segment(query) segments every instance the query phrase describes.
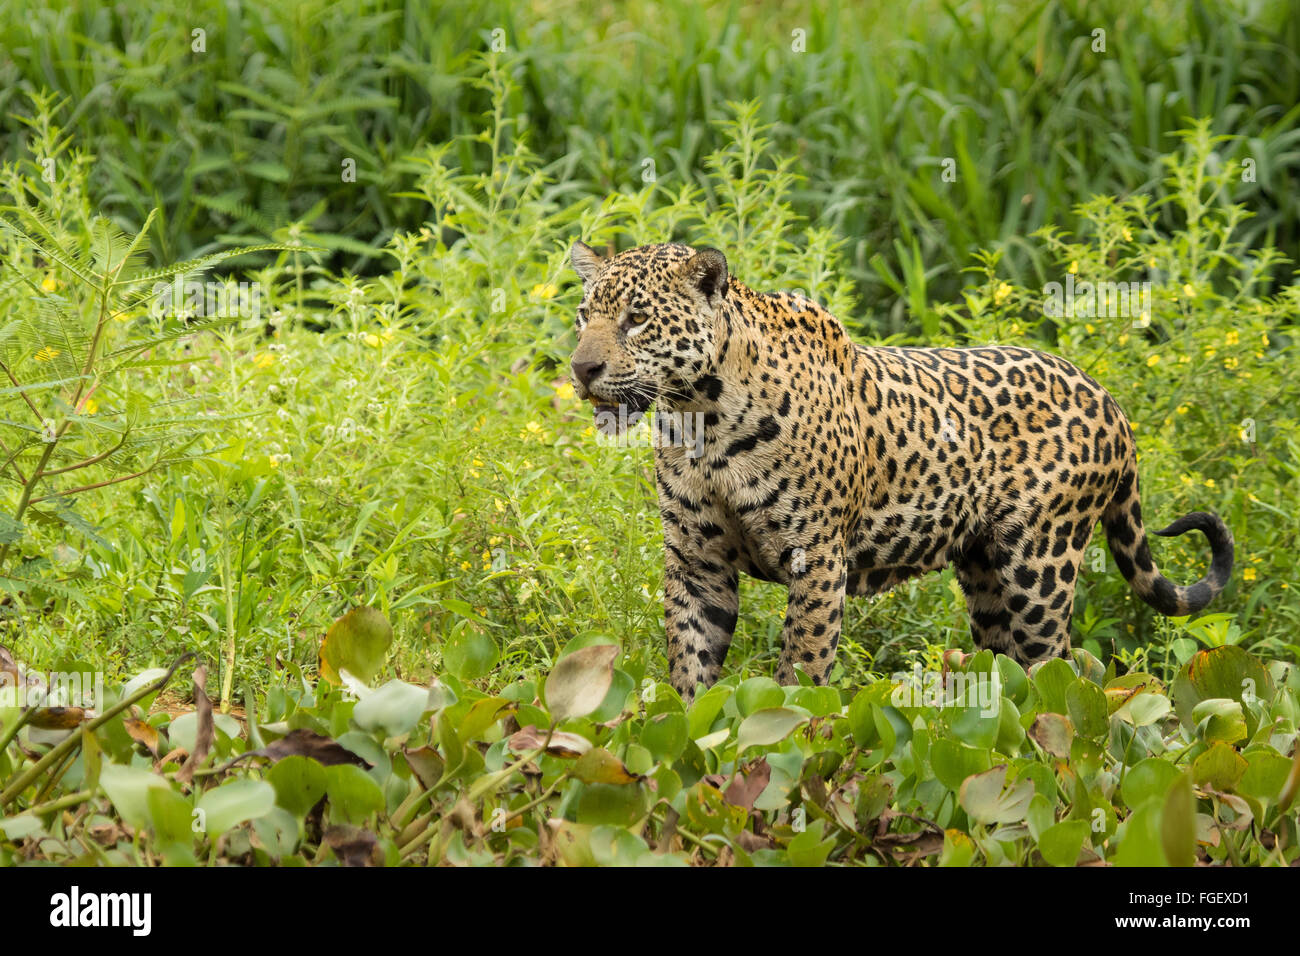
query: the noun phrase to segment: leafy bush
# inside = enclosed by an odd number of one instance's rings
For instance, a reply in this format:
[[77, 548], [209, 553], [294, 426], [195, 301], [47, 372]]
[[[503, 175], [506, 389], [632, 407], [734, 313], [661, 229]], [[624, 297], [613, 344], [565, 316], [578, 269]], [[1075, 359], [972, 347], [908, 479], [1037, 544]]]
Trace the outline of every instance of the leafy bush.
[[[595, 201], [575, 194], [509, 111], [514, 81], [499, 64], [488, 69], [493, 125], [474, 145], [489, 157], [486, 171], [457, 162], [457, 143], [411, 156], [406, 198], [427, 208], [428, 225], [385, 244], [390, 271], [367, 279], [328, 271], [306, 225], [289, 223], [269, 265], [250, 273], [263, 309], [229, 316], [158, 315], [151, 273], [134, 271], [126, 239], [89, 217], [82, 159], [49, 184], [36, 164], [3, 169], [14, 279], [0, 290], [5, 365], [24, 371], [4, 397], [5, 458], [30, 480], [46, 450], [20, 388], [70, 424], [47, 461], [86, 462], [119, 436], [159, 427], [170, 456], [88, 462], [98, 479], [48, 474], [50, 493], [76, 491], [75, 521], [56, 498], [43, 505], [57, 520], [29, 520], [31, 480], [7, 483], [3, 672], [26, 660], [51, 671], [104, 673], [107, 691], [88, 715], [60, 685], [0, 705], [0, 862], [494, 863], [1179, 863], [1290, 864], [1296, 860], [1297, 599], [1285, 566], [1296, 545], [1296, 387], [1290, 379], [1297, 296], [1266, 291], [1275, 253], [1241, 247], [1242, 210], [1225, 202], [1219, 146], [1204, 123], [1190, 128], [1161, 188], [1122, 200], [1097, 198], [1080, 206], [1078, 235], [1052, 230], [1035, 237], [1050, 279], [1150, 281], [1149, 316], [1049, 315], [1047, 293], [1004, 277], [997, 254], [981, 255], [960, 304], [932, 302], [923, 286], [902, 286], [925, 342], [1014, 342], [1049, 347], [1091, 371], [1116, 395], [1137, 426], [1146, 513], [1218, 509], [1235, 531], [1242, 573], [1209, 614], [1193, 621], [1153, 619], [1103, 556], [1080, 583], [1075, 656], [1030, 671], [970, 648], [964, 603], [950, 573], [920, 579], [873, 601], [850, 601], [833, 688], [772, 684], [784, 591], [748, 581], [726, 679], [686, 708], [662, 682], [661, 540], [646, 449], [599, 445], [563, 374], [577, 289], [564, 260], [571, 239], [622, 245], [675, 238], [722, 246], [741, 279], [757, 288], [799, 287], [850, 321], [856, 311], [841, 241], [794, 211], [800, 181], [789, 159], [777, 160], [754, 106], [733, 107], [704, 190], [655, 184]], [[102, 355], [134, 356], [127, 364], [75, 364], [48, 381], [32, 373], [61, 328], [72, 328], [68, 357], [87, 354], [86, 329], [107, 328]], [[1172, 578], [1197, 577], [1206, 557], [1197, 541], [1169, 543], [1157, 556]], [[214, 666], [215, 713], [203, 668], [188, 691], [170, 681], [188, 652]], [[34, 120], [32, 158], [56, 132], [48, 111]], [[94, 410], [80, 402], [96, 380], [104, 397]], [[968, 676], [965, 687], [933, 689], [949, 673]]]

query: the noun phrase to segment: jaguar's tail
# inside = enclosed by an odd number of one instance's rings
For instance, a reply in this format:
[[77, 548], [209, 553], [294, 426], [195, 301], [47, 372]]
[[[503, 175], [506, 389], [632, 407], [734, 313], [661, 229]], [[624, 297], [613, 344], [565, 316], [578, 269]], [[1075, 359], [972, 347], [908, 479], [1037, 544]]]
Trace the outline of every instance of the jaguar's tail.
[[1139, 597], [1160, 613], [1170, 616], [1184, 616], [1201, 610], [1222, 591], [1230, 577], [1234, 558], [1234, 542], [1230, 530], [1218, 516], [1208, 512], [1194, 512], [1183, 516], [1155, 534], [1166, 537], [1180, 535], [1190, 530], [1200, 530], [1210, 542], [1212, 557], [1208, 573], [1194, 584], [1183, 586], [1176, 585], [1160, 573], [1151, 556], [1139, 502], [1136, 465], [1128, 469], [1102, 519], [1112, 553], [1121, 572]]

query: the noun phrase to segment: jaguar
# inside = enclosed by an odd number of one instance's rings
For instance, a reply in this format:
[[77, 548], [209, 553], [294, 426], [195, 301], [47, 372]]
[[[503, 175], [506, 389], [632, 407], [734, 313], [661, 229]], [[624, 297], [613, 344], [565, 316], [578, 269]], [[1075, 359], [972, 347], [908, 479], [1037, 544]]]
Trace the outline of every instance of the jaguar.
[[722, 251], [673, 243], [648, 245], [605, 256], [579, 240], [570, 249], [570, 261], [582, 283], [571, 369], [575, 393], [590, 402], [602, 431], [625, 429], [654, 406], [657, 422], [694, 415], [702, 425], [694, 442], [654, 440], [654, 466], [665, 548], [664, 604], [669, 680], [685, 700], [718, 679], [737, 623], [739, 573], [789, 588], [776, 681], [794, 684], [798, 668], [819, 685], [827, 682], [841, 636], [845, 595], [876, 595], [912, 577], [951, 565], [965, 597], [973, 643], [1028, 665], [1068, 653], [1075, 588], [1085, 550], [1100, 521], [1116, 565], [1137, 596], [1163, 615], [1188, 615], [1205, 607], [1230, 580], [1234, 538], [1219, 516], [1190, 512], [1154, 534], [1167, 537], [1195, 530], [1207, 537], [1212, 554], [1207, 574], [1191, 585], [1175, 585], [1155, 566], [1141, 510], [1134, 433], [1118, 404], [1093, 378], [1059, 356], [1021, 347], [917, 348], [864, 346], [853, 342], [837, 318], [809, 298], [786, 292], [757, 293], [732, 276]]

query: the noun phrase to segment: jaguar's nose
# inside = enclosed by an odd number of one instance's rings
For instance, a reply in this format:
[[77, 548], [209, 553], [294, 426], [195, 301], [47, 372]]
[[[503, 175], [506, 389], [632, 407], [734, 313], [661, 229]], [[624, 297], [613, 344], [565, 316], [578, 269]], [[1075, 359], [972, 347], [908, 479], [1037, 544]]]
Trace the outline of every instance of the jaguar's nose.
[[571, 366], [574, 377], [585, 387], [589, 387], [592, 381], [602, 373], [605, 367], [605, 362], [587, 361], [573, 361]]

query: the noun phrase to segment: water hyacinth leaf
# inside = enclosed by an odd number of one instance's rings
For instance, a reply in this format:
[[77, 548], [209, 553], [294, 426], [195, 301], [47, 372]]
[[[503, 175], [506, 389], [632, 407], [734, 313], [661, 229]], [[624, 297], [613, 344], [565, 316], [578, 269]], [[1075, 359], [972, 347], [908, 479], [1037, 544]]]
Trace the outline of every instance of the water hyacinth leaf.
[[1227, 698], [1210, 698], [1201, 701], [1194, 707], [1192, 717], [1197, 735], [1208, 743], [1218, 741], [1230, 744], [1243, 740], [1247, 737], [1247, 726], [1241, 705], [1238, 701]]
[[[993, 747], [997, 742], [1001, 724], [999, 703], [1000, 698], [995, 697], [991, 700], [985, 700], [975, 704], [958, 706], [950, 708], [950, 728], [954, 736], [964, 743], [973, 747], [985, 749]], [[976, 689], [971, 689], [970, 697], [977, 697]], [[982, 688], [987, 689], [988, 685], [984, 684]]]
[[753, 746], [769, 746], [783, 740], [798, 727], [808, 720], [809, 716], [804, 712], [784, 707], [772, 707], [760, 710], [745, 718], [741, 723], [737, 733], [737, 754], [743, 754], [746, 749]]
[[101, 768], [99, 784], [124, 822], [136, 829], [143, 829], [150, 825], [152, 817], [148, 801], [149, 793], [152, 789], [170, 790], [170, 786], [167, 780], [149, 770], [120, 764], [107, 763]]
[[791, 866], [800, 867], [822, 867], [835, 844], [834, 837], [823, 838], [824, 821], [818, 819], [812, 823], [802, 832], [797, 834], [787, 845], [787, 858]]
[[1142, 691], [1126, 700], [1113, 714], [1137, 727], [1152, 725], [1171, 711], [1172, 703], [1165, 695]]
[[191, 802], [170, 788], [149, 788], [146, 797], [150, 815], [151, 826], [161, 846], [166, 846], [173, 843], [182, 845], [191, 850], [194, 837], [193, 826], [195, 818]]
[[267, 779], [274, 789], [277, 804], [298, 818], [304, 817], [326, 793], [327, 777], [325, 767], [316, 761], [304, 756], [291, 755], [273, 765], [267, 773]]
[[1261, 750], [1245, 754], [1247, 768], [1237, 786], [1237, 791], [1243, 795], [1265, 803], [1278, 803], [1293, 762], [1275, 751]]
[[934, 741], [930, 749], [930, 762], [936, 778], [950, 790], [957, 792], [967, 777], [986, 771], [991, 767], [990, 752], [985, 748], [970, 747], [961, 742], [945, 738], [940, 738]]
[[[635, 682], [631, 676], [622, 670], [615, 668], [612, 674], [610, 687], [600, 705], [587, 716], [594, 722], [601, 723], [613, 720], [620, 716], [628, 705], [629, 699], [635, 689]], [[637, 706], [635, 702], [631, 706]]]
[[1066, 702], [1068, 714], [1078, 735], [1092, 739], [1099, 739], [1105, 736], [1109, 727], [1107, 703], [1104, 691], [1099, 685], [1089, 680], [1079, 679], [1070, 684], [1066, 692]]
[[[1220, 647], [1198, 651], [1176, 677], [1172, 686], [1178, 715], [1184, 726], [1190, 730], [1196, 726], [1194, 711], [1197, 704], [1208, 699], [1225, 698], [1245, 704], [1258, 699], [1270, 700], [1274, 692], [1273, 680], [1260, 661], [1243, 648], [1235, 645], [1227, 645]], [[1248, 715], [1248, 730], [1254, 732], [1254, 718]]]
[[356, 825], [364, 823], [369, 817], [383, 809], [384, 801], [381, 788], [367, 773], [354, 765], [343, 764], [327, 768], [326, 792], [330, 808], [331, 820], [336, 823], [341, 822]]
[[1153, 801], [1145, 804], [1137, 810], [1121, 825], [1122, 833], [1117, 836], [1119, 845], [1112, 862], [1118, 866], [1132, 866], [1147, 867], [1167, 865], [1160, 830], [1161, 804]]
[[968, 867], [972, 862], [976, 848], [974, 843], [969, 836], [959, 830], [949, 829], [944, 832], [943, 848], [940, 854], [938, 865], [942, 867]]
[[1043, 831], [1037, 842], [1039, 852], [1048, 864], [1055, 867], [1068, 867], [1075, 866], [1084, 843], [1088, 838], [1090, 831], [1089, 824], [1082, 820], [1065, 820], [1054, 824]]
[[971, 818], [983, 824], [1008, 824], [1018, 822], [1024, 818], [1035, 791], [1031, 779], [1020, 778], [1012, 786], [1006, 786], [1007, 765], [1000, 765], [990, 770], [967, 778], [960, 787], [959, 802]]
[[386, 737], [397, 737], [407, 733], [418, 723], [427, 706], [429, 694], [426, 688], [395, 679], [386, 683], [357, 703], [352, 713], [352, 719], [361, 729], [372, 732], [379, 731]]
[[261, 780], [242, 779], [225, 783], [204, 793], [199, 800], [198, 809], [202, 811], [205, 831], [212, 840], [241, 823], [264, 815], [274, 808], [276, 801], [275, 788], [270, 784]]
[[1196, 815], [1196, 802], [1190, 774], [1182, 773], [1171, 787], [1166, 797], [1161, 818], [1161, 844], [1169, 866], [1190, 867], [1195, 865], [1197, 828]]
[[558, 724], [570, 718], [586, 716], [596, 710], [602, 703], [612, 684], [614, 663], [619, 653], [618, 645], [601, 644], [579, 649], [561, 658], [547, 678], [545, 685], [546, 703], [554, 722]]
[[687, 718], [682, 713], [663, 713], [647, 720], [641, 728], [641, 744], [648, 749], [656, 761], [670, 763], [676, 760], [685, 749], [688, 738]]
[[747, 717], [759, 710], [783, 706], [786, 701], [786, 691], [771, 678], [759, 676], [744, 681], [736, 688], [735, 699], [737, 708], [742, 717]]
[[587, 824], [604, 824], [628, 828], [645, 814], [647, 808], [644, 788], [636, 785], [585, 783], [577, 800], [576, 815], [579, 822]]
[[1058, 758], [1069, 758], [1070, 746], [1074, 736], [1074, 729], [1069, 719], [1056, 712], [1048, 712], [1037, 715], [1027, 734], [1045, 751]]
[[489, 674], [498, 663], [500, 652], [495, 640], [489, 632], [466, 621], [461, 621], [452, 629], [443, 646], [443, 665], [449, 673], [463, 680], [476, 680]]
[[1157, 758], [1146, 758], [1131, 767], [1124, 776], [1121, 788], [1121, 795], [1126, 805], [1135, 811], [1150, 801], [1164, 799], [1173, 783], [1179, 775], [1178, 769], [1168, 762]]
[[578, 758], [571, 769], [571, 775], [587, 783], [595, 783], [623, 785], [637, 782], [641, 778], [630, 772], [621, 760], [604, 748], [594, 748]]
[[592, 746], [591, 742], [580, 735], [568, 732], [556, 731], [549, 736], [534, 725], [528, 725], [508, 738], [507, 747], [510, 752], [520, 755], [540, 749], [545, 745], [547, 754], [560, 757], [578, 757], [590, 750]]
[[1025, 821], [1031, 837], [1037, 842], [1045, 831], [1055, 824], [1055, 811], [1053, 802], [1042, 793], [1036, 793], [1031, 800], [1027, 809]]
[[1042, 710], [1063, 714], [1067, 713], [1066, 696], [1066, 689], [1078, 678], [1068, 662], [1061, 658], [1054, 658], [1042, 664], [1031, 668], [1031, 681], [1042, 704]]
[[320, 673], [325, 679], [336, 686], [341, 686], [340, 669], [345, 669], [364, 683], [368, 683], [382, 668], [393, 639], [392, 626], [377, 608], [363, 606], [354, 608], [337, 620], [322, 641], [319, 651]]
[[689, 738], [698, 739], [709, 733], [713, 724], [728, 698], [733, 694], [734, 688], [724, 684], [716, 684], [702, 694], [698, 695], [687, 712]]
[[1248, 766], [1247, 761], [1227, 743], [1215, 742], [1193, 762], [1192, 770], [1196, 783], [1200, 785], [1207, 785], [1217, 790], [1232, 791], [1243, 777]]

